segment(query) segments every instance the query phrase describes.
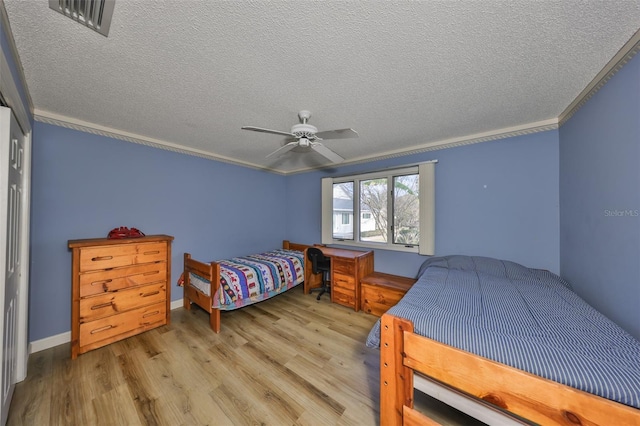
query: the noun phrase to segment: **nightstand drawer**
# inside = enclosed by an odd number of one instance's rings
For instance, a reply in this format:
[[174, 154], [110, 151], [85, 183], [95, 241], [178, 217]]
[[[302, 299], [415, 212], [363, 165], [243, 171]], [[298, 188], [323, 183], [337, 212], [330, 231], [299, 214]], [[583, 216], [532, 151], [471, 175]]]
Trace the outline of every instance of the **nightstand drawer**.
[[398, 303], [400, 299], [404, 296], [405, 292], [392, 290], [374, 286], [369, 286], [363, 283], [362, 288], [362, 310], [368, 313], [375, 315], [380, 316], [384, 313], [391, 307]]
[[361, 280], [360, 293], [361, 304], [362, 310], [373, 315], [380, 316], [385, 313], [388, 309], [396, 305], [416, 281], [415, 279], [388, 274], [377, 272], [368, 275]]

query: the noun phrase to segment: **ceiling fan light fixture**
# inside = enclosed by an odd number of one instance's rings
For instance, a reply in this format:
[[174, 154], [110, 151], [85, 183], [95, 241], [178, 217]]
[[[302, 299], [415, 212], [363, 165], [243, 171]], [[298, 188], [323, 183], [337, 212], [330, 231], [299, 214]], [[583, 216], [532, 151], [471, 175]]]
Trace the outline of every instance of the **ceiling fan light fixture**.
[[298, 144], [301, 147], [306, 147], [310, 146], [310, 140], [305, 137], [303, 137], [299, 139]]

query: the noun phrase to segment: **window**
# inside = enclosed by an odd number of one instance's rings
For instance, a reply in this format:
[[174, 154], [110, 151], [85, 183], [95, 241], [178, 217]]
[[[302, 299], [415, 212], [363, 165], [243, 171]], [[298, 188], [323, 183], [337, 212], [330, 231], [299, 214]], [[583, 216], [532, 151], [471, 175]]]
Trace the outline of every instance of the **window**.
[[430, 254], [434, 254], [434, 216], [435, 212], [434, 179], [435, 161], [405, 168], [336, 178], [323, 178], [322, 183], [322, 243], [327, 244], [340, 244]]

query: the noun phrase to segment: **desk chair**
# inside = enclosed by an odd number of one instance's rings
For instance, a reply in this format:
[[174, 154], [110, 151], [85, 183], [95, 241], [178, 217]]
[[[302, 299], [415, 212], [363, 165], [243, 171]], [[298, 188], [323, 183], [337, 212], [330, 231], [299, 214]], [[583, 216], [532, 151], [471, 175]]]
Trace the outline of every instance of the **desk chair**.
[[[320, 292], [317, 297], [317, 300], [320, 300], [321, 296], [326, 292], [330, 292], [330, 286], [328, 277], [330, 273], [330, 258], [325, 256], [321, 250], [312, 246], [307, 249], [307, 255], [308, 259], [312, 262], [312, 270], [313, 274], [317, 274], [322, 273], [322, 287], [319, 288]], [[311, 292], [312, 292], [317, 289], [312, 289]]]

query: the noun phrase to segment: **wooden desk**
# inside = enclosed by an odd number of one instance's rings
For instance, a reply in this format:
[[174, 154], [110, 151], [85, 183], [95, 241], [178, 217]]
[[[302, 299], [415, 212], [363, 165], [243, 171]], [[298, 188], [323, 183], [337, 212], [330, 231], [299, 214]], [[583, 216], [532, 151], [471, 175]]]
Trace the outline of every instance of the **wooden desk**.
[[[374, 271], [374, 254], [372, 250], [366, 251], [341, 249], [317, 246], [322, 251], [324, 255], [331, 258], [331, 271], [330, 275], [331, 287], [331, 301], [345, 306], [352, 307], [356, 311], [360, 310], [360, 280]], [[304, 293], [307, 294], [314, 288], [320, 287], [322, 283], [322, 277], [320, 273], [316, 275], [312, 273], [312, 268], [311, 263], [305, 258], [305, 272]]]

